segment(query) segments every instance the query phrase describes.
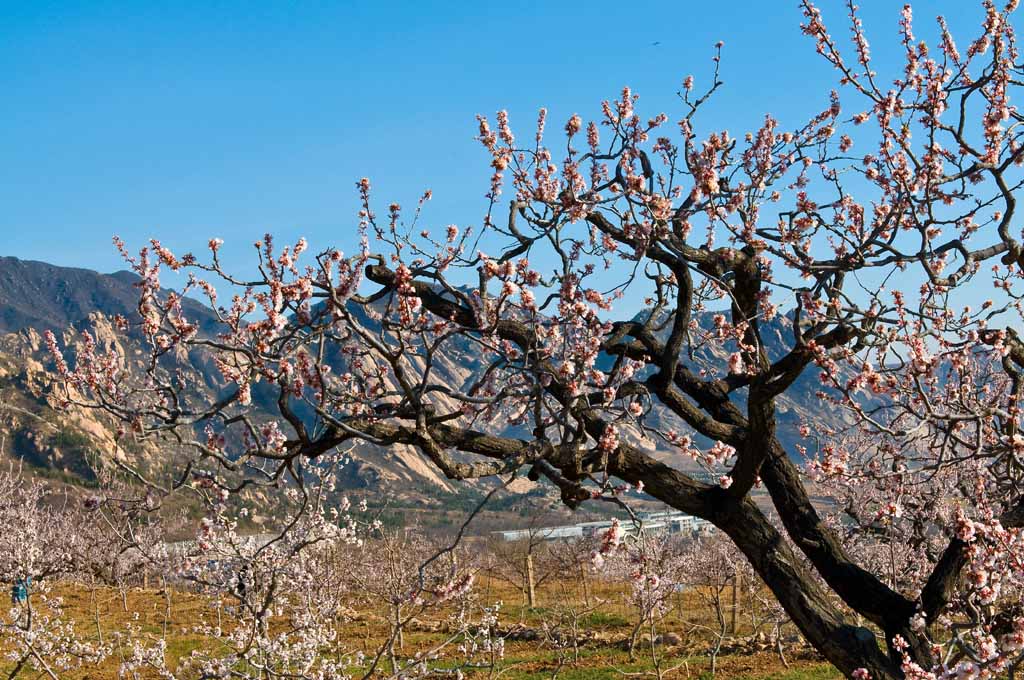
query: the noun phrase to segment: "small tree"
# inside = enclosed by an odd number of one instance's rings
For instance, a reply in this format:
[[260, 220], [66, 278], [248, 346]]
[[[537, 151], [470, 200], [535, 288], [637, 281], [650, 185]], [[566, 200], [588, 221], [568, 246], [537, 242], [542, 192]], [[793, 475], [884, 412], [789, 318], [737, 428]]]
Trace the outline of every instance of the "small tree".
[[507, 541], [492, 536], [488, 544], [486, 568], [489, 574], [513, 585], [522, 591], [524, 600], [529, 608], [537, 607], [537, 588], [550, 579], [558, 575], [560, 566], [552, 557], [550, 528], [545, 525], [552, 521], [550, 513], [537, 511], [530, 514], [525, 536], [519, 540]]
[[400, 654], [404, 649], [404, 636], [406, 628], [414, 618], [438, 609], [439, 605], [465, 599], [474, 580], [474, 571], [469, 569], [464, 556], [460, 565], [459, 553], [440, 551], [420, 533], [412, 529], [377, 529], [369, 536], [369, 540], [354, 553], [347, 580], [356, 596], [372, 605], [385, 604], [386, 610], [388, 636], [381, 650], [390, 662], [392, 673], [397, 674], [402, 667]]
[[[689, 622], [691, 629], [707, 632], [712, 640], [709, 650], [712, 676], [717, 672], [717, 660], [728, 634], [736, 635], [736, 598], [739, 582], [742, 556], [728, 540], [721, 536], [713, 534], [699, 537], [686, 545], [684, 554], [685, 574], [683, 578], [688, 591], [703, 605], [696, 618]], [[711, 614], [711, 622], [704, 620], [702, 615]]]
[[110, 645], [82, 633], [67, 614], [63, 599], [52, 591], [55, 579], [76, 575], [78, 567], [73, 557], [82, 550], [78, 542], [83, 532], [74, 509], [74, 500], [63, 494], [53, 494], [42, 483], [29, 480], [17, 470], [0, 471], [0, 571], [11, 596], [11, 604], [0, 615], [0, 639], [4, 640], [4, 656], [12, 665], [7, 678], [23, 677], [31, 674], [56, 678], [59, 673], [102, 661], [112, 652]]
[[683, 566], [678, 542], [664, 535], [654, 535], [642, 530], [635, 535], [628, 537], [606, 562], [606, 568], [620, 580], [629, 585], [628, 600], [634, 611], [634, 623], [628, 642], [630, 661], [635, 660], [638, 645], [643, 634], [657, 677], [661, 677], [663, 673], [661, 656], [658, 652], [658, 646], [661, 642], [660, 624], [671, 608], [671, 597], [676, 591]]

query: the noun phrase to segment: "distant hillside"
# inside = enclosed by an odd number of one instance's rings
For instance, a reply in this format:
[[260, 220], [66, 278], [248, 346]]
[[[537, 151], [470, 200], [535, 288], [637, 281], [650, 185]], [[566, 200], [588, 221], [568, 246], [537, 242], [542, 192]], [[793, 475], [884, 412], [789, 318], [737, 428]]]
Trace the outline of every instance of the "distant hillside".
[[11, 257], [0, 257], [0, 332], [16, 332], [29, 328], [59, 331], [97, 311], [109, 316], [129, 314], [135, 307], [137, 296], [133, 286], [135, 276], [127, 271], [106, 276], [87, 269], [59, 267], [38, 261], [26, 261]]
[[[45, 330], [60, 332], [98, 312], [108, 318], [119, 315], [133, 317], [138, 303], [137, 275], [129, 271], [102, 274], [88, 269], [64, 267], [6, 256], [0, 258], [0, 333], [15, 332], [31, 328], [41, 332]], [[198, 301], [187, 299], [183, 303], [188, 313], [205, 325], [213, 322], [212, 312]]]

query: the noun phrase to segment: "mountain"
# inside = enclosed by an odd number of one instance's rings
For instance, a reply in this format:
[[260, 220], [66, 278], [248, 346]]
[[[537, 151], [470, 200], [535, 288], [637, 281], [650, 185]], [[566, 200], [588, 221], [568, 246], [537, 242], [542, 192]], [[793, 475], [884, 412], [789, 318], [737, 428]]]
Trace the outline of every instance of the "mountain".
[[[61, 267], [42, 262], [22, 260], [10, 256], [0, 258], [0, 333], [16, 332], [31, 328], [39, 332], [49, 330], [58, 333], [96, 313], [111, 318], [119, 315], [129, 317], [134, 316], [138, 300], [138, 293], [135, 285], [140, 279], [134, 272], [121, 271], [110, 274], [101, 274], [88, 269]], [[213, 324], [213, 313], [199, 302], [186, 298], [182, 305], [190, 317], [198, 319], [201, 325]]]
[[60, 331], [85, 318], [92, 312], [99, 312], [111, 317], [118, 314], [128, 314], [134, 307], [131, 274], [124, 272], [106, 276], [86, 269], [59, 267], [41, 262], [20, 260], [13, 257], [0, 257], [0, 333], [16, 332], [28, 329]]
[[[79, 331], [89, 330], [101, 350], [115, 349], [130, 371], [141, 371], [146, 352], [140, 337], [115, 331], [114, 316], [136, 317], [138, 276], [128, 271], [105, 275], [85, 269], [63, 267], [0, 256], [0, 456], [15, 456], [46, 472], [87, 482], [93, 477], [91, 459], [130, 455], [137, 464], [156, 466], [163, 464], [171, 454], [145, 442], [126, 452], [114, 442], [115, 423], [94, 411], [60, 411], [54, 408], [49, 386], [54, 377], [54, 368], [42, 337], [45, 330], [54, 331], [64, 347], [75, 342]], [[407, 447], [380, 448], [366, 443], [351, 452], [351, 462], [343, 468], [345, 485], [351, 488], [378, 489], [393, 497], [418, 498], [457, 491], [417, 450]], [[805, 422], [820, 422], [823, 416], [816, 395], [816, 371], [809, 371], [779, 400], [779, 436], [790, 449], [799, 440], [798, 427]], [[183, 371], [196, 399], [214, 401], [228, 389], [209, 357], [195, 351], [173, 357], [179, 370]], [[469, 381], [479, 357], [468, 342], [437, 358], [433, 371], [444, 384], [461, 385]], [[781, 316], [763, 328], [763, 338], [773, 359], [786, 350], [790, 321]], [[647, 449], [650, 453], [684, 469], [695, 467], [692, 461], [652, 441], [632, 437], [634, 443]], [[215, 313], [196, 300], [185, 299], [187, 317], [198, 321], [202, 332], [213, 333], [216, 327]], [[691, 361], [724, 366], [726, 357], [721, 347], [702, 348]], [[665, 430], [674, 417], [658, 406], [647, 418]], [[271, 417], [272, 402], [255, 391], [256, 404], [265, 401], [265, 417]], [[374, 328], [374, 320], [360, 316], [360, 322]], [[711, 323], [710, 315], [697, 319], [703, 326]], [[340, 355], [327, 358], [340, 366]]]

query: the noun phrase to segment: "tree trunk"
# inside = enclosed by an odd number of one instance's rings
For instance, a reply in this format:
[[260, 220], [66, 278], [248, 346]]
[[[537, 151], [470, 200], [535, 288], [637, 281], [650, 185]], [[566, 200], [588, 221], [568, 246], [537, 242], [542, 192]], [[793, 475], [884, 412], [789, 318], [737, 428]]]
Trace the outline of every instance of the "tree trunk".
[[848, 677], [856, 669], [864, 668], [877, 680], [903, 677], [900, 668], [879, 648], [874, 633], [868, 629], [848, 624], [826, 595], [804, 569], [786, 541], [770, 523], [751, 500], [745, 499], [714, 519], [743, 552], [806, 638], [832, 663]]
[[586, 568], [581, 560], [578, 566], [579, 566], [580, 578], [582, 586], [585, 607], [590, 607], [590, 591]]
[[528, 552], [525, 559], [525, 567], [527, 591], [528, 606], [533, 609], [536, 605], [535, 578], [533, 561], [532, 557], [532, 553]]
[[737, 615], [739, 608], [739, 599], [740, 577], [739, 573], [736, 573], [733, 578], [731, 599], [730, 632], [735, 636], [737, 633]]
[[750, 498], [736, 498], [716, 486], [695, 490], [696, 483], [684, 474], [623, 446], [620, 457], [612, 459], [612, 473], [631, 483], [642, 480], [649, 494], [677, 509], [706, 519], [726, 533], [746, 557], [759, 576], [768, 586], [802, 634], [831, 663], [847, 676], [863, 667], [876, 680], [903, 678], [900, 666], [879, 648], [874, 633], [866, 628], [849, 624], [818, 584], [804, 568], [790, 545]]

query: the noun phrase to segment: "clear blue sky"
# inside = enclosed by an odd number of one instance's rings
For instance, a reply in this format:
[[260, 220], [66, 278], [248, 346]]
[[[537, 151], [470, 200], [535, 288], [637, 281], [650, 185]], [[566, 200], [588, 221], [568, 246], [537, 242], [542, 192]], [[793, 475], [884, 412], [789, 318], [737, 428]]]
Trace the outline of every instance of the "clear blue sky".
[[[706, 84], [715, 41], [724, 40], [723, 91], [704, 121], [741, 135], [770, 110], [789, 126], [824, 107], [835, 76], [798, 29], [802, 16], [795, 0], [486, 3], [278, 2], [0, 2], [0, 254], [109, 271], [123, 268], [109, 240], [117, 232], [135, 248], [152, 235], [178, 251], [203, 250], [209, 236], [224, 237], [227, 260], [247, 263], [253, 241], [268, 230], [290, 240], [304, 234], [315, 250], [333, 244], [352, 251], [356, 208], [355, 181], [364, 175], [373, 179], [380, 212], [391, 199], [411, 205], [426, 187], [436, 196], [425, 216], [429, 224], [480, 224], [489, 174], [485, 155], [475, 140], [475, 115], [507, 107], [520, 136], [530, 135], [538, 106], [549, 107], [552, 135], [574, 111], [589, 119], [626, 83], [639, 93], [642, 112], [678, 114], [674, 93], [687, 73]], [[935, 14], [947, 14], [963, 47], [975, 35], [983, 13], [973, 0], [914, 2], [917, 35], [933, 37]], [[901, 1], [861, 0], [872, 46], [882, 68], [899, 52], [896, 31]], [[835, 36], [845, 38], [844, 12], [839, 0], [822, 0], [821, 5]]]

